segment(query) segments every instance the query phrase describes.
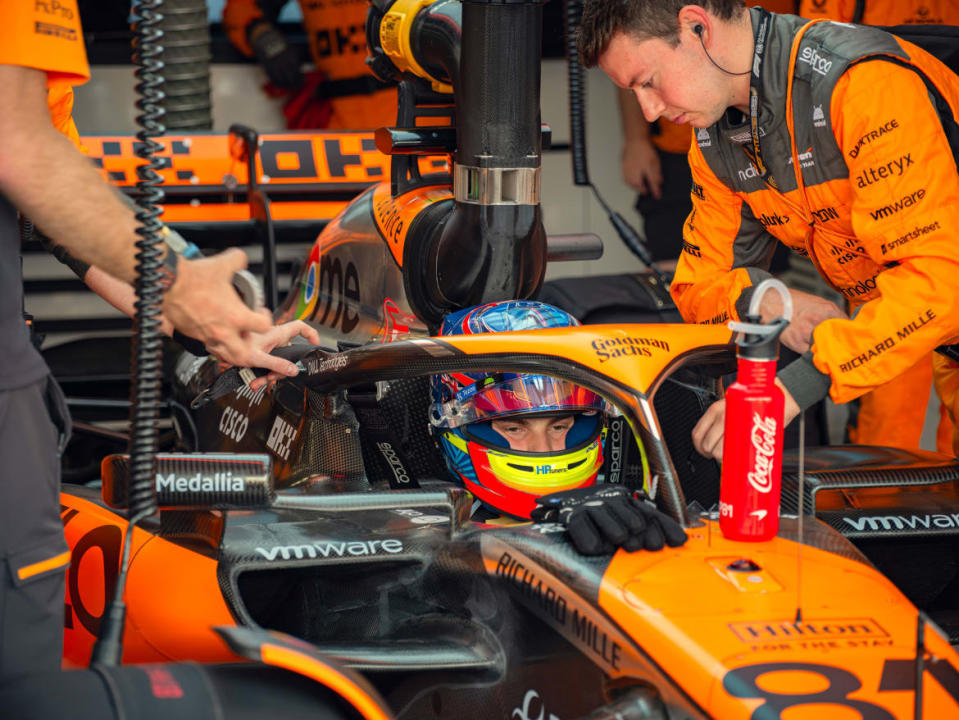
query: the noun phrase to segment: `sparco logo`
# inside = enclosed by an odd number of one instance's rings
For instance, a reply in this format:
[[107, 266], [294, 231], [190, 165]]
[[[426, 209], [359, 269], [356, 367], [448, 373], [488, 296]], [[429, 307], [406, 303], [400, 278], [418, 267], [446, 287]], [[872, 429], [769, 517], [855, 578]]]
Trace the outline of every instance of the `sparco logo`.
[[558, 716], [552, 713], [547, 713], [543, 702], [538, 693], [534, 690], [527, 690], [522, 706], [514, 709], [511, 716], [511, 720], [559, 720]]
[[389, 465], [397, 483], [407, 485], [411, 482], [408, 474], [402, 462], [390, 443], [385, 442], [377, 442], [377, 447]]
[[951, 514], [943, 514], [870, 516], [855, 518], [843, 518], [844, 522], [851, 526], [856, 532], [871, 531], [896, 531], [942, 529], [959, 529], [959, 514], [953, 513]]
[[161, 473], [157, 473], [155, 479], [157, 492], [165, 491], [172, 492], [243, 492], [245, 488], [244, 480], [240, 477], [234, 477], [230, 471], [223, 473], [217, 472], [210, 476], [204, 476], [199, 473], [191, 477], [178, 477], [173, 472], [164, 477]]
[[696, 138], [698, 147], [702, 148], [711, 146], [711, 138], [708, 130], [704, 129], [698, 129], [696, 133]]
[[773, 470], [775, 457], [775, 439], [777, 427], [777, 421], [771, 417], [763, 417], [754, 412], [751, 434], [751, 442], [754, 458], [754, 468], [746, 475], [750, 484], [757, 492], [764, 493], [771, 492], [773, 481]]
[[610, 422], [609, 434], [610, 432], [610, 441], [609, 445], [610, 455], [609, 476], [606, 482], [615, 483], [620, 482], [620, 475], [622, 467], [623, 443], [623, 426], [625, 421], [622, 419], [615, 419]]
[[833, 62], [820, 54], [818, 49], [809, 47], [804, 47], [800, 54], [799, 61], [810, 66], [813, 71], [824, 76], [828, 73], [832, 66]]
[[402, 552], [403, 548], [402, 542], [397, 539], [332, 542], [316, 542], [307, 544], [286, 546], [277, 546], [267, 549], [260, 547], [254, 549], [267, 560], [272, 561], [278, 559], [286, 560], [295, 559], [308, 559], [336, 557], [377, 555], [383, 552], [394, 554]]

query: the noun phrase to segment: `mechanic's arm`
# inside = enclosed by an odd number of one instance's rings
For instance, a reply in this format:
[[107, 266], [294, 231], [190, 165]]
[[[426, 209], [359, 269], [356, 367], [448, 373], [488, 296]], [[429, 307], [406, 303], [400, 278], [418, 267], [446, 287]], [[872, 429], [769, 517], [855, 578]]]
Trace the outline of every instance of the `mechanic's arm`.
[[[89, 162], [52, 124], [46, 104], [46, 74], [36, 69], [0, 64], [0, 191], [44, 232], [73, 255], [125, 281], [133, 282], [135, 270], [136, 219]], [[232, 364], [263, 367], [292, 375], [297, 372], [294, 364], [261, 352], [252, 344], [249, 332], [266, 332], [271, 325], [269, 317], [247, 309], [232, 288], [232, 275], [246, 266], [246, 257], [240, 250], [229, 250], [213, 258], [178, 262], [178, 277], [164, 297], [163, 311], [176, 327], [189, 336], [202, 340], [215, 355]]]
[[[82, 278], [91, 289], [114, 307], [130, 317], [134, 316], [136, 296], [132, 286], [108, 274], [92, 265]], [[320, 345], [319, 333], [312, 327], [299, 319], [271, 327], [263, 333], [252, 333], [251, 337], [254, 344], [259, 350], [267, 353], [276, 347], [286, 345], [295, 337], [300, 336], [314, 345]], [[188, 339], [178, 338], [174, 333], [173, 325], [165, 316], [160, 315], [160, 331], [186, 344]], [[199, 347], [195, 354], [202, 354]], [[186, 347], [193, 352], [192, 347]], [[271, 379], [277, 379], [274, 375]]]
[[617, 95], [623, 131], [623, 146], [621, 160], [623, 178], [626, 184], [641, 194], [650, 194], [657, 199], [661, 198], [662, 184], [663, 180], [660, 159], [652, 142], [651, 125], [644, 116], [634, 92], [617, 87]]
[[[815, 328], [812, 352], [778, 374], [788, 388], [810, 385], [817, 374], [835, 403], [847, 402], [898, 376], [940, 345], [959, 341], [959, 256], [959, 184], [954, 157], [926, 88], [918, 73], [886, 61], [870, 61], [854, 65], [838, 82], [832, 103], [832, 125], [849, 170], [852, 224], [862, 252], [884, 269], [876, 277], [858, 279], [869, 292], [866, 301], [852, 320], [833, 318]], [[891, 93], [875, 93], [880, 82], [891, 88]], [[859, 143], [868, 136], [868, 145]]]
[[693, 209], [683, 228], [683, 249], [669, 290], [685, 322], [705, 324], [725, 324], [730, 320], [738, 320], [747, 313], [753, 287], [770, 276], [768, 268], [778, 240], [766, 232], [742, 198], [724, 185], [711, 171], [697, 146], [694, 142], [688, 155], [693, 179]]

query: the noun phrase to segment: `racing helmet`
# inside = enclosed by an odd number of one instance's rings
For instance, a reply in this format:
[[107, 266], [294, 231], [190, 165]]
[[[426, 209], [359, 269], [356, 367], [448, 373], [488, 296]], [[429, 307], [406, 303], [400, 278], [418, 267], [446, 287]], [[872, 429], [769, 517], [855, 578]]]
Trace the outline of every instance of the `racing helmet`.
[[[432, 376], [430, 420], [441, 451], [453, 477], [491, 510], [527, 520], [541, 495], [595, 484], [603, 462], [607, 402], [597, 394], [571, 382], [543, 375], [508, 373], [452, 373]], [[560, 309], [541, 302], [522, 300], [495, 302], [458, 311], [447, 316], [440, 327], [440, 336], [578, 326], [577, 319]], [[565, 448], [557, 451], [535, 452], [512, 449], [508, 440], [493, 428], [492, 421], [505, 418], [573, 416], [574, 420], [565, 437]]]

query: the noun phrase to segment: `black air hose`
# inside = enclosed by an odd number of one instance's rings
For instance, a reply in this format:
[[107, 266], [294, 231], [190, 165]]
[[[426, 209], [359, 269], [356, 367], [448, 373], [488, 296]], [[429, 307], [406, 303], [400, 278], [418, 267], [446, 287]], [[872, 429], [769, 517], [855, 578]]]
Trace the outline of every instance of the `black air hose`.
[[596, 199], [606, 213], [620, 238], [632, 253], [647, 266], [665, 288], [669, 286], [668, 278], [655, 264], [644, 239], [618, 212], [611, 209], [589, 179], [586, 149], [585, 118], [585, 69], [579, 60], [576, 38], [582, 12], [583, 0], [565, 0], [564, 21], [566, 32], [566, 54], [568, 73], [570, 128], [570, 144], [574, 184], [591, 188]]
[[585, 118], [584, 114], [585, 96], [585, 69], [579, 59], [576, 44], [576, 33], [582, 12], [582, 0], [566, 0], [564, 11], [565, 39], [568, 75], [570, 143], [574, 184], [578, 186], [590, 186], [586, 153]]
[[164, 17], [157, 11], [163, 0], [138, 0], [133, 7], [136, 14], [134, 43], [138, 99], [135, 106], [142, 112], [135, 118], [141, 128], [136, 135], [139, 141], [135, 150], [138, 157], [146, 161], [137, 167], [137, 203], [141, 209], [136, 215], [138, 221], [137, 262], [134, 349], [135, 368], [132, 400], [130, 516], [155, 511], [154, 467], [162, 374], [162, 338], [159, 329], [162, 297], [160, 288], [161, 240], [160, 203], [165, 195], [160, 187], [162, 179], [156, 171], [162, 163], [154, 156], [164, 148], [153, 139], [166, 133], [163, 121], [163, 48], [158, 42], [164, 37], [160, 26]]
[[160, 203], [163, 198], [162, 179], [156, 171], [162, 165], [154, 155], [163, 147], [153, 139], [164, 134], [162, 45], [158, 45], [164, 34], [161, 28], [163, 0], [137, 0], [134, 4], [134, 62], [138, 79], [136, 107], [142, 112], [135, 119], [141, 127], [135, 152], [145, 163], [137, 166], [137, 203], [141, 209], [135, 214], [138, 222], [136, 293], [133, 342], [134, 380], [131, 395], [130, 465], [131, 469], [128, 520], [117, 578], [111, 603], [104, 611], [102, 625], [91, 655], [91, 665], [113, 666], [120, 664], [125, 620], [124, 591], [134, 526], [141, 520], [153, 514], [157, 508], [155, 490], [155, 457], [158, 441], [157, 419], [159, 414], [162, 373], [162, 341], [159, 329], [162, 297], [160, 285], [161, 241]]

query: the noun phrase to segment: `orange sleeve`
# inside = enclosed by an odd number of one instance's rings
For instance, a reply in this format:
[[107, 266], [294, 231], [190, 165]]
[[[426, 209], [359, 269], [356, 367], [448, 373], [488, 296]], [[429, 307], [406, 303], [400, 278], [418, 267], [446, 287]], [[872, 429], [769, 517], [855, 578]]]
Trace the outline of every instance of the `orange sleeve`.
[[706, 323], [724, 323], [731, 319], [738, 320], [751, 292], [747, 290], [770, 276], [766, 269], [778, 241], [766, 231], [740, 196], [724, 185], [709, 168], [698, 145], [693, 142], [688, 155], [693, 180], [692, 195], [693, 209], [683, 228], [683, 249], [669, 290], [685, 322]]
[[261, 19], [265, 15], [257, 0], [226, 0], [223, 12], [223, 21], [224, 29], [232, 45], [247, 57], [252, 57], [253, 53], [247, 38], [247, 28], [255, 20]]
[[0, 4], [0, 64], [28, 67], [44, 71], [53, 80], [66, 80], [70, 85], [80, 84], [89, 79], [89, 71], [76, 0], [3, 0]]
[[[864, 304], [853, 320], [826, 320], [814, 330], [813, 361], [819, 371], [831, 377], [830, 394], [836, 403], [848, 401], [899, 375], [936, 347], [959, 340], [959, 241], [959, 173], [941, 122], [921, 77], [910, 69], [878, 59], [854, 65], [837, 84], [831, 103], [831, 116], [837, 142], [847, 164], [851, 193], [852, 228], [863, 249], [881, 269], [875, 280], [880, 296]], [[941, 88], [953, 109], [959, 109], [959, 80], [943, 71], [939, 77], [947, 82]]]

